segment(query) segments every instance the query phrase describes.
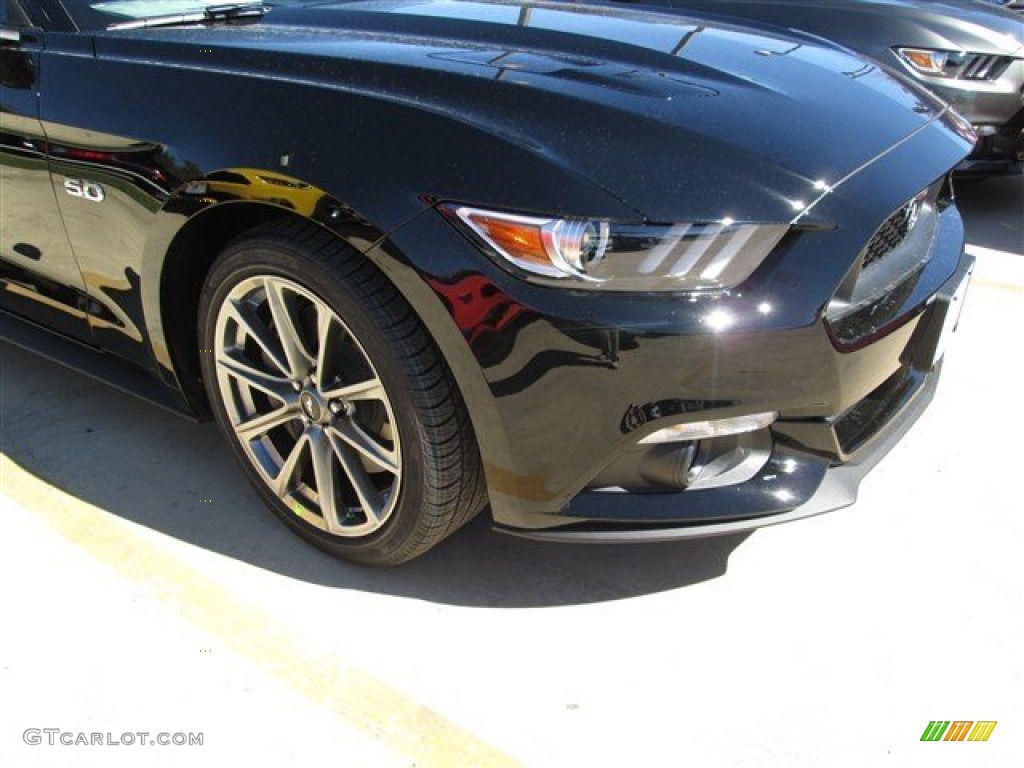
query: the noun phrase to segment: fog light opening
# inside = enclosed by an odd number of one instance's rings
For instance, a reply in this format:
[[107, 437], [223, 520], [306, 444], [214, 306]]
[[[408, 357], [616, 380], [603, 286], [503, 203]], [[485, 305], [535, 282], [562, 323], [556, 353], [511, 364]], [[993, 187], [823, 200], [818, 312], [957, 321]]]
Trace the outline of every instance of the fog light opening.
[[639, 445], [645, 445], [682, 442], [740, 434], [766, 428], [778, 418], [778, 411], [760, 413], [717, 420], [711, 420], [671, 426], [657, 431], [639, 441]]

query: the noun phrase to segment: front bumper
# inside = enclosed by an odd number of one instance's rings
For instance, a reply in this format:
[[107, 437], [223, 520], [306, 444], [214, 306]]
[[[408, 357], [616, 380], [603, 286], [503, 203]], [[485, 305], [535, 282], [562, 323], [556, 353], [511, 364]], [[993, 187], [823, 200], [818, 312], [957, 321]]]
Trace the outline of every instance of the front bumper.
[[[741, 484], [724, 488], [663, 493], [631, 494], [589, 490], [576, 497], [556, 521], [546, 520], [543, 528], [527, 528], [496, 524], [496, 530], [526, 538], [567, 542], [615, 543], [672, 541], [738, 533], [810, 517], [854, 504], [861, 481], [908, 431], [932, 401], [941, 371], [941, 357], [949, 334], [954, 330], [975, 259], [965, 254], [952, 278], [937, 292], [916, 324], [912, 343], [905, 348], [904, 365], [866, 399], [837, 418], [776, 423], [772, 429], [773, 450], [770, 458], [753, 478]], [[631, 516], [642, 524], [622, 522], [622, 504], [628, 504]], [[854, 421], [856, 429], [844, 426]]]
[[986, 176], [1011, 174], [1020, 172], [1024, 158], [1024, 58], [1015, 58], [997, 80], [952, 80], [914, 75], [917, 79], [948, 103], [974, 126], [980, 138], [970, 156], [959, 164], [955, 171], [962, 176]]
[[1014, 117], [1004, 124], [996, 126], [975, 124], [975, 128], [980, 135], [974, 150], [955, 170], [962, 176], [1018, 175], [1024, 172], [1024, 107]]
[[[937, 387], [939, 370], [926, 377], [906, 405], [857, 459], [841, 465], [831, 465], [829, 461], [784, 445], [776, 451], [767, 469], [756, 481], [764, 501], [757, 515], [717, 521], [631, 527], [627, 525], [608, 525], [597, 522], [569, 523], [563, 527], [544, 529], [524, 529], [495, 524], [495, 530], [525, 538], [572, 543], [655, 543], [733, 534], [811, 517], [851, 505], [855, 502], [861, 481], [900, 440], [931, 402]], [[678, 504], [680, 500], [663, 500], [662, 503]]]

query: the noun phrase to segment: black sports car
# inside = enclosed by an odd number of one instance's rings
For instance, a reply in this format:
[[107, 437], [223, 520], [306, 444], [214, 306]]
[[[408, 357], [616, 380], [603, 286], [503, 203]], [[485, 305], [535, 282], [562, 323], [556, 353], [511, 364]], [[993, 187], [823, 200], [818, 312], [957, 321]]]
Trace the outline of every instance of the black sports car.
[[0, 326], [5, 337], [194, 418], [215, 417], [255, 486], [284, 523], [321, 548], [359, 562], [390, 565], [420, 555], [489, 504], [497, 527], [529, 536], [585, 540], [675, 539], [750, 528], [850, 504], [861, 476], [929, 401], [971, 268], [948, 176], [975, 141], [971, 127], [935, 98], [858, 57], [810, 38], [631, 10], [513, 2], [403, 1], [195, 7], [194, 0], [5, 0], [0, 39], [0, 231]]
[[881, 63], [922, 84], [947, 101], [974, 125], [980, 137], [976, 148], [958, 170], [965, 175], [985, 176], [1020, 172], [1024, 158], [1024, 21], [1012, 3], [1003, 3], [1006, 9], [973, 0], [614, 0], [683, 14], [712, 13], [754, 24], [767, 24], [802, 30], [836, 42]]

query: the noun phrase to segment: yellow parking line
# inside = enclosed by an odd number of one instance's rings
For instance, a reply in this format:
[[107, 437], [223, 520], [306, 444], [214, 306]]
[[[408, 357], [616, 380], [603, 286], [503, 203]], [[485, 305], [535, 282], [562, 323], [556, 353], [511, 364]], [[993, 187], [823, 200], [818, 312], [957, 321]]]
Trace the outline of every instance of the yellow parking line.
[[994, 249], [973, 244], [967, 244], [964, 251], [977, 258], [976, 269], [971, 282], [972, 286], [1013, 293], [1024, 293], [1024, 254]]
[[972, 287], [980, 287], [1009, 292], [1014, 293], [1024, 293], [1024, 285], [974, 277], [971, 281]]
[[970, 243], [966, 243], [964, 249], [967, 253], [979, 258], [986, 259], [990, 259], [1019, 260], [1023, 255], [1012, 251], [1007, 251], [991, 248]]
[[228, 590], [189, 567], [134, 532], [123, 521], [40, 480], [7, 457], [0, 454], [0, 491], [31, 511], [67, 539], [133, 583], [143, 587], [262, 670], [284, 682], [308, 698], [324, 706], [378, 742], [413, 759], [417, 768], [428, 765], [442, 768], [518, 765], [515, 760], [467, 731], [356, 666], [347, 665], [315, 649], [313, 645], [257, 606], [245, 603]]

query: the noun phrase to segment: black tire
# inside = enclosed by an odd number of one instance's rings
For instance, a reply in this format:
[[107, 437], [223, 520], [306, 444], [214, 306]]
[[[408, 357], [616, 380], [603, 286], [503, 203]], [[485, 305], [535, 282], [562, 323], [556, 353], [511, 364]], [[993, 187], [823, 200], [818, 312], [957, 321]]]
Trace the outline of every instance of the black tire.
[[[250, 479], [276, 515], [304, 539], [332, 555], [363, 564], [388, 567], [421, 555], [475, 516], [485, 504], [486, 494], [478, 450], [464, 403], [449, 370], [409, 304], [374, 265], [341, 240], [315, 226], [292, 221], [262, 226], [232, 241], [212, 265], [200, 297], [198, 320], [202, 372], [213, 413]], [[293, 398], [281, 396], [276, 378], [273, 389], [260, 390], [250, 371], [257, 368], [302, 388]], [[327, 397], [333, 392], [350, 393], [362, 386], [381, 396]], [[250, 431], [259, 418], [276, 423], [264, 433]], [[295, 373], [305, 361], [313, 361], [308, 377], [299, 382]], [[353, 381], [367, 377], [371, 386]]]

